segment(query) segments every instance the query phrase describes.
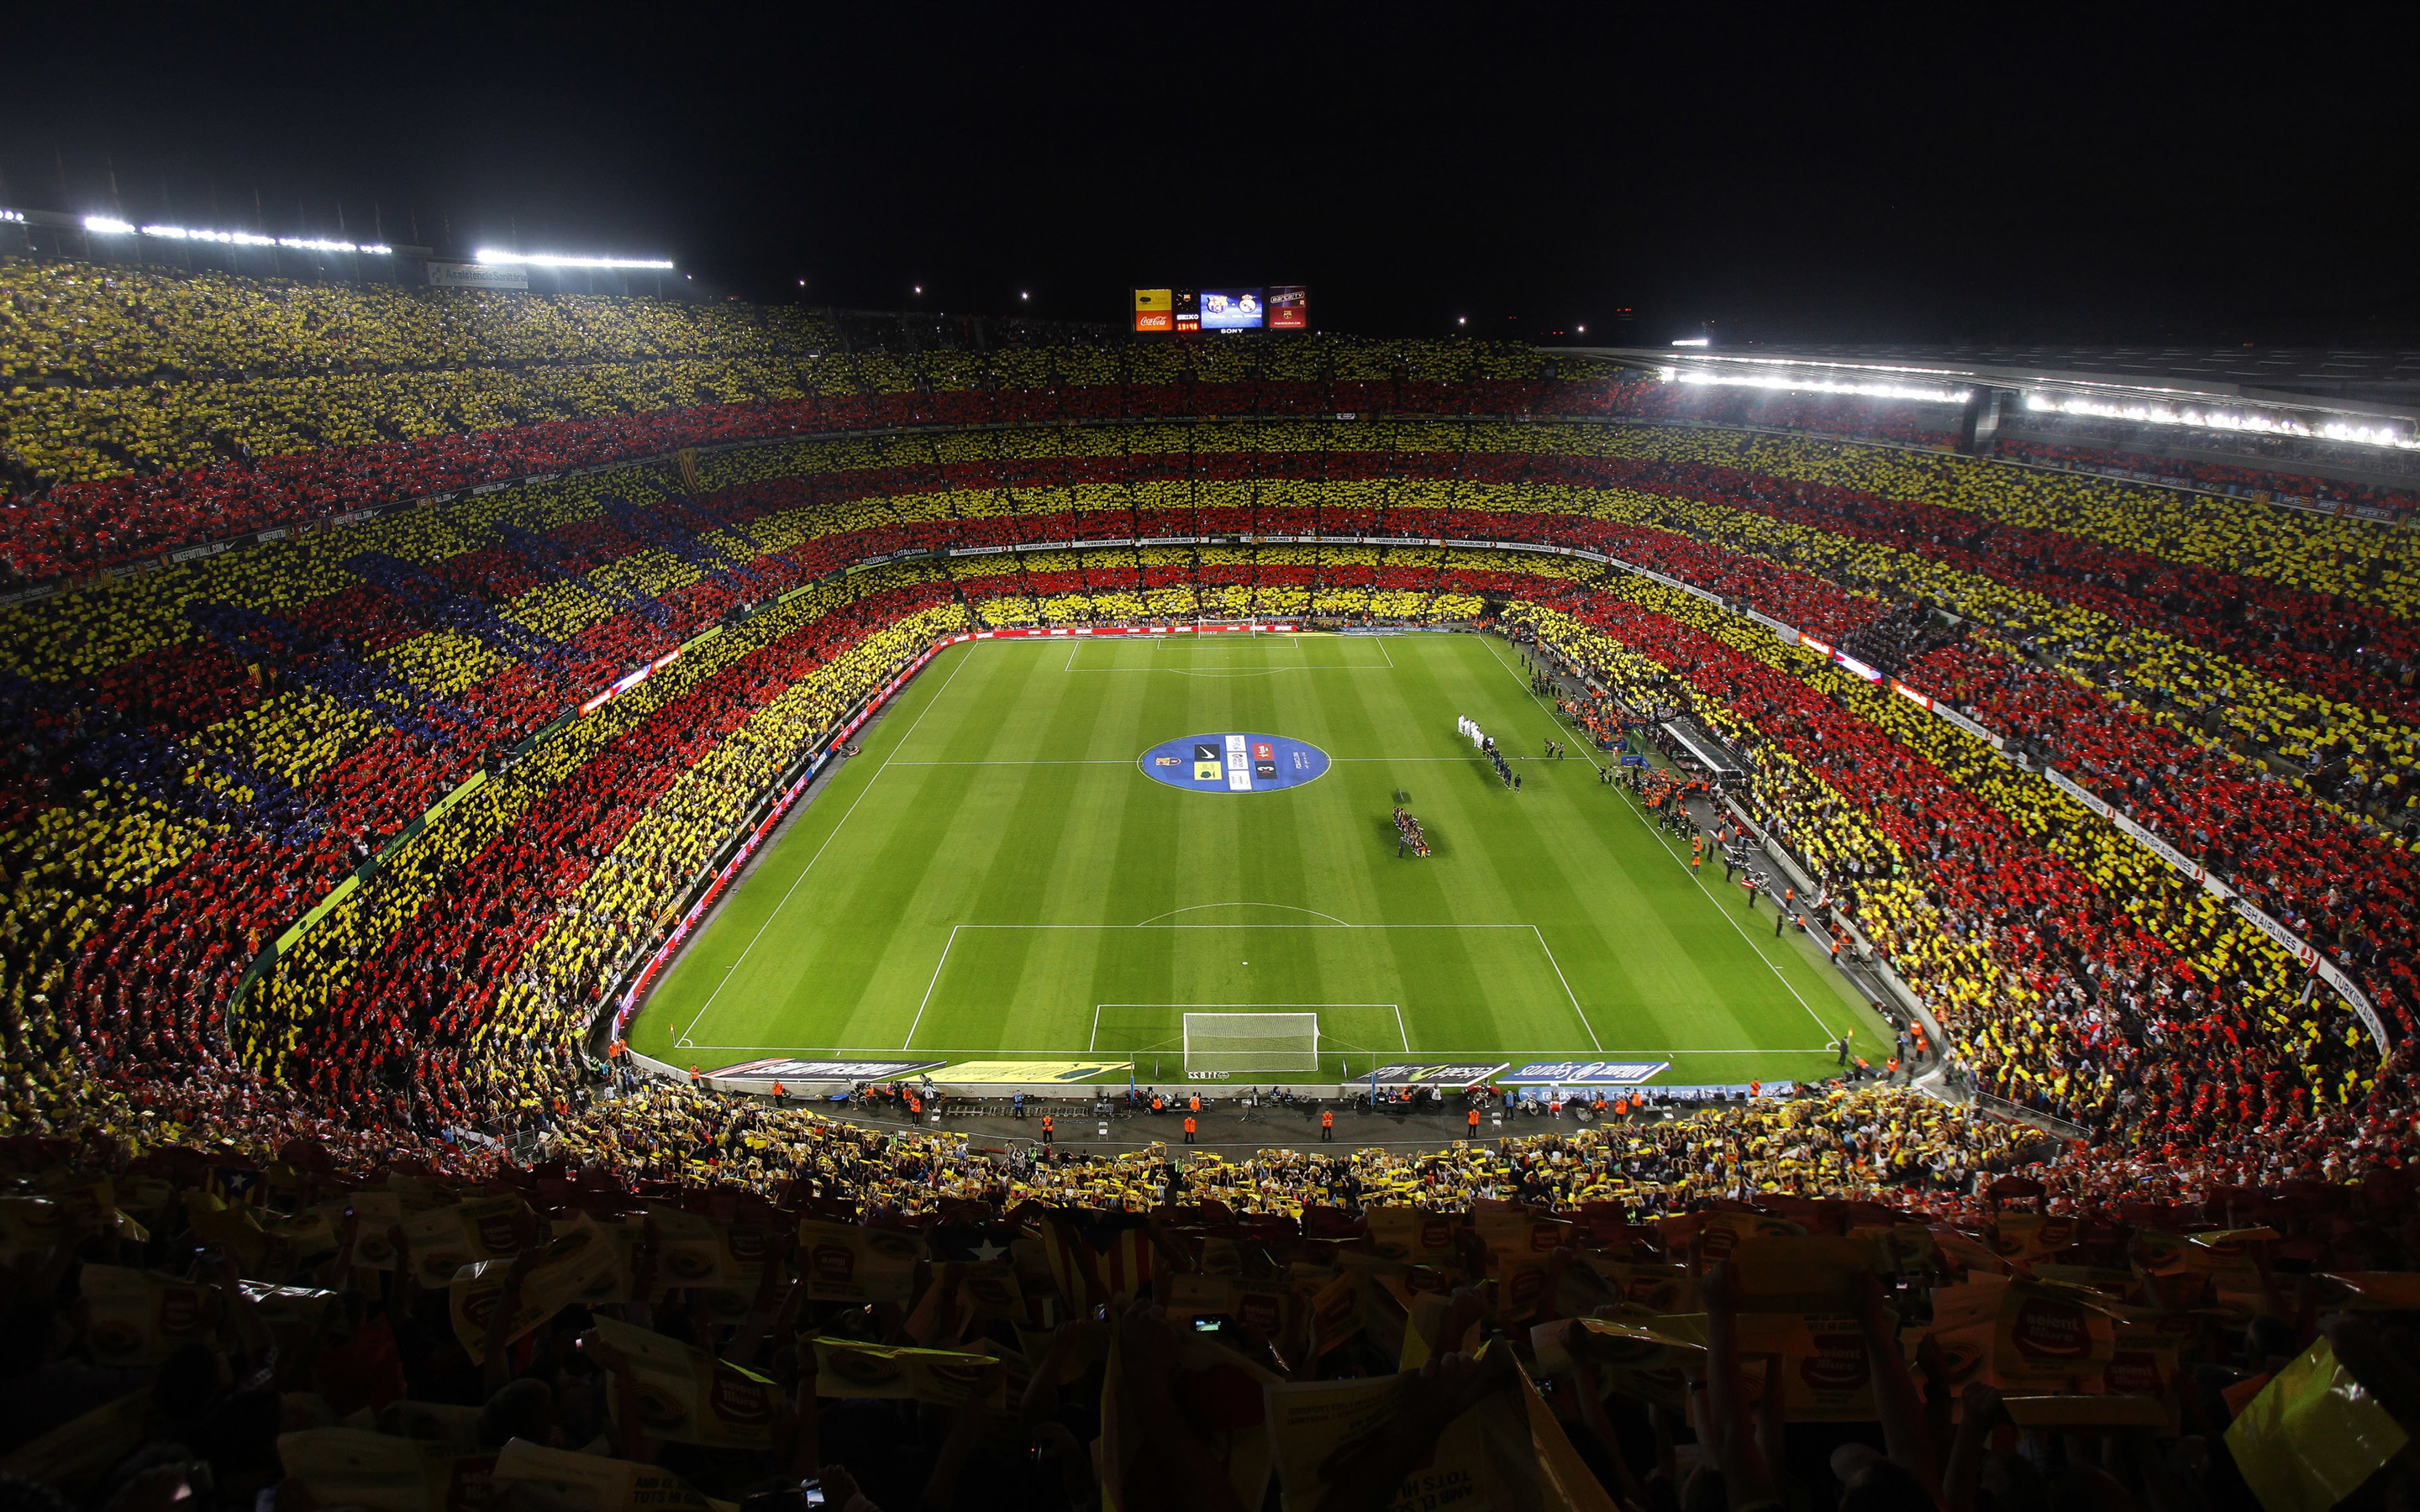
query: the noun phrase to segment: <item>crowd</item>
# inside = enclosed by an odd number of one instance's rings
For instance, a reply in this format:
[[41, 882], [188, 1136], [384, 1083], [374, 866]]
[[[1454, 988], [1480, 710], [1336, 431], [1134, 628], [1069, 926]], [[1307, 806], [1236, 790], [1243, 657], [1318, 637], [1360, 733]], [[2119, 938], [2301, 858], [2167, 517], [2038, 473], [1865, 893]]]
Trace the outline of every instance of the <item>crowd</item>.
[[[142, 1127], [182, 1110], [157, 1111], [156, 1063], [190, 1063], [234, 1079], [264, 1070], [319, 1105], [340, 1105], [423, 1139], [463, 1129], [506, 1133], [542, 1123], [583, 1076], [577, 1048], [607, 988], [659, 936], [664, 909], [759, 810], [765, 796], [843, 712], [920, 648], [952, 630], [1033, 615], [1055, 622], [1132, 612], [1108, 563], [1074, 569], [1098, 590], [1013, 597], [907, 565], [796, 590], [751, 617], [673, 641], [678, 657], [630, 692], [579, 718], [555, 713], [578, 695], [557, 682], [532, 719], [546, 722], [499, 761], [475, 727], [436, 718], [445, 703], [422, 684], [425, 747], [388, 741], [395, 782], [424, 800], [467, 768], [445, 800], [399, 828], [365, 831], [342, 801], [352, 790], [321, 785], [281, 806], [208, 787], [195, 773], [116, 771], [87, 792], [54, 783], [32, 823], [8, 836], [20, 882], [5, 929], [7, 984], [23, 1017], [14, 1113], [31, 1129], [79, 1125], [73, 1096], [97, 1098], [111, 1127]], [[1446, 554], [1422, 548], [1418, 566], [1364, 568], [1378, 588], [1320, 592], [1320, 607], [1341, 614], [1469, 618], [1481, 602], [1456, 591]], [[1185, 608], [1273, 594], [1309, 602], [1282, 566], [1267, 587], [1184, 588]], [[273, 699], [252, 705], [235, 722], [268, 738], [302, 717]], [[668, 610], [661, 624], [628, 609], [603, 622], [677, 637], [686, 626]], [[115, 751], [64, 730], [57, 754], [93, 764]], [[416, 748], [445, 753], [437, 773], [404, 766]], [[454, 656], [483, 655], [476, 639], [455, 631]], [[360, 701], [401, 723], [409, 709]], [[308, 907], [310, 927], [278, 937]], [[292, 708], [344, 707], [325, 695]]]
[[[0, 264], [0, 411], [17, 486], [0, 539], [24, 578], [408, 496], [728, 439], [767, 443], [511, 486], [216, 554], [0, 609], [1, 1132], [61, 1138], [42, 1157], [118, 1160], [192, 1146], [240, 1165], [302, 1138], [356, 1176], [415, 1162], [478, 1176], [533, 1138], [619, 1182], [739, 1183], [766, 1200], [1156, 1205], [1150, 1161], [974, 1162], [944, 1141], [867, 1136], [675, 1090], [606, 1100], [584, 1042], [603, 1006], [706, 872], [845, 712], [937, 640], [958, 630], [1249, 615], [1467, 622], [1495, 612], [1622, 701], [1573, 700], [1575, 728], [1623, 745], [1639, 717], [1692, 717], [1751, 759], [1742, 804], [1941, 1019], [1956, 1080], [2081, 1131], [2086, 1146], [2041, 1169], [2069, 1203], [2100, 1207], [2296, 1181], [2335, 1189], [2408, 1159], [2420, 959], [2420, 648], [2408, 532], [1932, 453], [1718, 429], [1575, 359], [1481, 345], [1323, 341], [843, 354], [799, 312], [266, 285]], [[1389, 1199], [1482, 1213], [1497, 1201], [1663, 1213], [1720, 1198], [1903, 1201], [1974, 1222], [1978, 1180], [2018, 1158], [2007, 1131], [1906, 1100], [1756, 1106], [1717, 1119], [1604, 1124], [1544, 1145], [1326, 1162], [1282, 1154], [1186, 1169], [1197, 1200], [1290, 1216]], [[1814, 636], [1965, 713], [2158, 832], [2358, 978], [2387, 1018], [2391, 1055], [2288, 951], [2043, 779], [1896, 694], [1776, 635], [1776, 625]], [[1430, 543], [1513, 541], [1586, 548], [1689, 584], [1713, 599], [1571, 558]], [[972, 419], [1032, 420], [1022, 428], [768, 438]], [[1829, 430], [1812, 403], [1728, 423]], [[937, 557], [957, 546], [1073, 548]]]
[[[1568, 1211], [1610, 1202], [1637, 1216], [1678, 1212], [1703, 1199], [1783, 1196], [1913, 1201], [1944, 1214], [1984, 1211], [1978, 1199], [1988, 1180], [2049, 1153], [2053, 1143], [2029, 1128], [1982, 1118], [1901, 1087], [1840, 1085], [1684, 1115], [1639, 1110], [1555, 1134], [1409, 1153], [1373, 1145], [1331, 1159], [1283, 1149], [1195, 1162], [1187, 1187], [1240, 1211], [1302, 1216], [1309, 1207], [1397, 1201], [1460, 1212], [1506, 1199]], [[1164, 1197], [1149, 1159], [1018, 1147], [999, 1152], [1006, 1166], [968, 1156], [968, 1135], [905, 1132], [890, 1137], [809, 1110], [727, 1097], [671, 1083], [643, 1083], [627, 1097], [584, 1102], [550, 1130], [545, 1148], [576, 1165], [610, 1169], [619, 1180], [737, 1183], [776, 1197], [796, 1179], [820, 1196], [916, 1211], [956, 1198], [994, 1196], [1142, 1211]]]
[[[209, 888], [180, 1009], [156, 1026], [146, 1005], [95, 1029], [103, 1057], [161, 1033], [177, 1044], [208, 1040], [213, 1002], [272, 933], [492, 751], [541, 725], [566, 703], [565, 690], [675, 645], [721, 609], [870, 554], [956, 543], [987, 527], [1011, 538], [1280, 532], [1545, 535], [1624, 553], [1853, 645], [1918, 652], [1947, 623], [1918, 609], [1941, 575], [1912, 584], [1840, 571], [1811, 527], [1786, 524], [1770, 500], [1727, 505], [1621, 487], [1585, 496], [1560, 483], [1454, 484], [1444, 499], [1361, 504], [1350, 482], [1187, 480], [1181, 517], [1165, 484], [1137, 477], [1127, 451], [1125, 486], [1102, 481], [1101, 452], [1058, 433], [1038, 456], [996, 435], [909, 465], [878, 439], [732, 454], [709, 463], [707, 492], [689, 501], [658, 471], [529, 488], [154, 575], [48, 604], [15, 644], [27, 671], [116, 671], [123, 702], [155, 714], [142, 734], [187, 736], [156, 751], [147, 791], [141, 746], [94, 723], [125, 721], [122, 708], [56, 707], [21, 760], [26, 768], [94, 772], [156, 803], [160, 775], [182, 772], [175, 810], [224, 830], [199, 866], [175, 866], [205, 847], [167, 853], [171, 898], [185, 886]], [[976, 625], [996, 625], [1230, 613], [1469, 617], [1467, 554], [1436, 548], [1266, 546], [1107, 549], [955, 559], [941, 580]], [[2406, 855], [2290, 788], [2236, 828], [2299, 820], [2342, 852], [2387, 859], [2358, 885], [2363, 918], [2350, 930], [2335, 920], [2354, 894], [2313, 866], [2276, 878], [2282, 914], [2368, 972], [2409, 980], [2408, 923], [2397, 914]], [[2225, 783], [2165, 783], [2166, 807], [2144, 805], [2160, 827], [2210, 827]], [[247, 846], [273, 858], [270, 883], [246, 899], [225, 898], [224, 877], [244, 874]], [[2362, 779], [2348, 761], [2328, 791], [2403, 795], [2401, 767]], [[1779, 531], [1792, 559], [1839, 574], [1776, 568], [1775, 540], [1738, 527], [1760, 520]], [[147, 935], [186, 910], [164, 898], [123, 923]], [[2044, 698], [2074, 688], [2049, 670], [2023, 671]], [[1975, 652], [1955, 646], [1921, 662], [1920, 680]], [[2225, 774], [2235, 755], [2202, 745], [2202, 764]], [[176, 724], [233, 706], [235, 713], [198, 731]], [[1635, 501], [1681, 511], [1646, 525]], [[2104, 724], [2160, 730], [2121, 708]], [[653, 495], [636, 509], [607, 487]], [[219, 686], [174, 689], [196, 671]], [[2151, 774], [2137, 767], [2127, 786], [2146, 793]], [[442, 976], [418, 995], [445, 996]]]
[[1068, 347], [889, 352], [845, 347], [824, 315], [789, 306], [313, 285], [10, 259], [0, 265], [0, 479], [11, 491], [0, 551], [13, 576], [35, 580], [267, 528], [297, 527], [371, 506], [712, 443], [842, 429], [974, 422], [1075, 421], [1139, 415], [1303, 415], [1373, 410], [1525, 412], [1552, 390], [1566, 409], [1588, 409], [1607, 386], [1591, 362], [1480, 343], [1379, 343], [1322, 336], [1237, 347]]
[[2359, 518], [2307, 515], [2111, 480], [2008, 467], [1961, 455], [1699, 429], [1642, 429], [1625, 433], [1630, 455], [1668, 462], [1686, 462], [1951, 511], [1994, 525], [2050, 532], [2161, 561], [2262, 579], [2291, 590], [2395, 607], [2408, 603], [2415, 586], [2413, 548], [2405, 534]]
[[[2076, 468], [2114, 474], [2146, 474], [2178, 486], [2239, 494], [2266, 494], [2324, 509], [2348, 504], [2402, 515], [2420, 505], [2420, 489], [2411, 483], [2400, 486], [2353, 482], [2281, 466], [2277, 469], [2128, 450], [2118, 444], [2041, 440], [2003, 436], [1994, 445], [1995, 455], [2040, 465]], [[2276, 439], [2249, 435], [2218, 437], [2219, 444], [2229, 449], [2248, 447], [2250, 456], [2268, 455], [2283, 465], [2293, 459], [2273, 450]], [[2381, 471], [2411, 471], [2401, 455], [2389, 453], [2361, 460]], [[2213, 438], [2196, 434], [2184, 443], [2204, 450]], [[2339, 446], [2326, 459], [2340, 464], [2346, 459]]]
[[[430, 1131], [475, 1121], [535, 1122], [581, 1074], [580, 1050], [607, 988], [656, 933], [661, 910], [752, 817], [765, 795], [807, 755], [812, 743], [926, 642], [967, 623], [927, 582], [839, 592], [818, 589], [691, 648], [679, 663], [579, 723], [433, 822], [273, 962], [242, 1009], [239, 1026], [244, 1060], [336, 1101], [390, 1107], [394, 1119]], [[864, 638], [829, 657], [818, 646], [843, 625]]]
[[[2225, 747], [2199, 743], [2112, 696], [1989, 646], [1961, 645], [1933, 653], [1903, 674], [2055, 763], [2074, 779], [2132, 816], [2366, 980], [2383, 981], [2406, 1003], [2420, 1003], [2420, 939], [2412, 935], [2414, 912], [2420, 909], [2420, 854], [2348, 821], [2340, 808], [2311, 803], [2289, 781], [2260, 763], [2240, 760]], [[2408, 814], [2404, 774], [2384, 774], [2366, 801], [2322, 767], [2310, 785], [2360, 810]]]
[[[2408, 428], [2397, 438], [2392, 419], [2368, 424], [2369, 440], [2355, 441], [2319, 428], [2180, 424], [2113, 416], [2034, 412], [2003, 426], [1998, 440], [2007, 447], [2039, 449], [2055, 455], [2114, 460], [2130, 475], [2169, 474], [2189, 467], [2194, 477], [2232, 492], [2248, 483], [2327, 503], [2373, 503], [2398, 510], [2410, 507], [2412, 484], [2420, 480], [2420, 457], [2415, 457]], [[2367, 486], [2336, 482], [2324, 474], [2338, 471], [2373, 474], [2396, 481], [2405, 491], [2399, 498]]]
[[[2154, 631], [2092, 624], [2088, 612], [2027, 594], [2030, 619], [1994, 612], [2015, 600], [1993, 580], [1918, 561], [1906, 554], [1891, 574], [1839, 572], [1839, 578], [1974, 614], [1972, 640], [1898, 666], [1900, 674], [2015, 734], [2073, 752], [2074, 775], [2199, 855], [2214, 850], [2208, 837], [2232, 831], [2240, 838], [2225, 867], [2244, 889], [2273, 900], [2308, 939], [2345, 940], [2380, 986], [2403, 996], [2411, 969], [2401, 921], [2385, 918], [2410, 889], [2416, 748], [2411, 728], [2384, 713], [2335, 702], [2228, 665]], [[1743, 585], [1737, 596], [1748, 606], [1859, 645], [1838, 628], [1861, 604], [1873, 615], [1882, 605], [1822, 579], [1797, 579], [1769, 592]], [[1683, 558], [1643, 544], [1630, 555], [1702, 581]], [[1800, 529], [1790, 545], [1822, 549], [1823, 539]], [[2247, 874], [2251, 856], [2275, 854], [2279, 864]], [[2405, 688], [2371, 677], [2366, 686], [2399, 699]], [[1994, 701], [1978, 690], [2003, 683], [2011, 696]], [[1979, 656], [1993, 670], [1988, 678], [1970, 670]], [[1808, 563], [1809, 550], [1792, 549], [1786, 560]]]
[[1814, 435], [1879, 440], [1904, 445], [1948, 448], [1957, 441], [1960, 412], [1946, 405], [1727, 385], [1657, 381], [1636, 385], [1623, 394], [1618, 412], [1643, 418], [1721, 426], [1804, 432]]
[[2295, 1160], [2328, 1138], [2313, 1127], [2327, 1109], [2386, 1124], [2409, 1114], [2404, 1050], [2384, 1066], [2351, 1015], [2321, 997], [2302, 1001], [2293, 959], [2040, 779], [1998, 761], [1978, 740], [1696, 598], [1637, 582], [1605, 597], [1518, 611], [1544, 641], [1638, 704], [1676, 696], [1753, 754], [1752, 807], [1942, 1018], [1962, 1068], [1986, 1090], [2181, 1160], [2225, 1140], [2280, 1141]]
[[[1136, 1150], [1103, 1156], [876, 1130], [671, 1085], [590, 1104], [528, 1165], [482, 1150], [365, 1155], [296, 1135], [266, 1149], [237, 1140], [0, 1141], [10, 1270], [0, 1473], [12, 1500], [39, 1509], [357, 1505], [440, 1512], [473, 1486], [497, 1504], [848, 1508], [1167, 1504], [1247, 1512], [1277, 1493], [1290, 1505], [1387, 1504], [1442, 1482], [1490, 1504], [1634, 1512], [1780, 1504], [1778, 1476], [1814, 1506], [2325, 1506], [2377, 1475], [2370, 1496], [2407, 1495], [2393, 1436], [2420, 1429], [2408, 1373], [2416, 1192], [2410, 1172], [2379, 1167], [2359, 1180], [2105, 1193], [2006, 1169], [2025, 1155], [2009, 1131], [1900, 1088], [1824, 1089], [1686, 1119], [1621, 1120], [1418, 1154]], [[2279, 1408], [2334, 1370], [2375, 1397], [2369, 1433], [2323, 1442]], [[2294, 1467], [2324, 1462], [2328, 1493], [2310, 1502]]]
[[[1586, 493], [1534, 485], [1493, 489], [1510, 508], [1437, 510], [1406, 501], [1375, 508], [1334, 501], [1337, 484], [1308, 491], [1306, 510], [1269, 503], [1270, 489], [1255, 481], [1230, 491], [1258, 501], [1241, 506], [1214, 501], [1192, 503], [1180, 520], [1149, 498], [1142, 484], [1068, 486], [1063, 480], [1075, 461], [1061, 451], [1061, 486], [1033, 495], [1011, 480], [977, 492], [966, 480], [943, 478], [912, 492], [817, 503], [805, 509], [779, 509], [781, 484], [737, 486], [709, 494], [754, 536], [737, 560], [760, 547], [789, 548], [801, 571], [827, 568], [872, 548], [940, 544], [1041, 532], [1064, 534], [1125, 528], [1142, 534], [1178, 529], [1265, 531], [1272, 526], [1311, 529], [1544, 534], [1617, 549], [1756, 604], [1775, 616], [1852, 644], [1898, 625], [1923, 627], [1929, 623], [1916, 605], [1934, 595], [2006, 620], [2009, 606], [2035, 609], [2039, 624], [2017, 624], [2009, 631], [2039, 646], [2055, 642], [2081, 665], [2098, 665], [2111, 650], [2142, 652], [2148, 633], [2101, 619], [2099, 631], [2071, 647], [2083, 609], [2001, 588], [1996, 580], [1915, 561], [1912, 554], [1856, 549], [1847, 556], [1816, 554], [1841, 541], [1807, 527], [1789, 527], [1777, 541], [1757, 540], [1744, 525], [1771, 516], [1706, 504], [1679, 505], [1647, 532], [1588, 526], [1588, 514], [1628, 513], [1637, 501], [1663, 498], [1624, 489]], [[2232, 717], [2288, 759], [2341, 752], [2341, 771], [2319, 780], [2358, 782], [2360, 805], [2384, 808], [2409, 796], [2401, 778], [2409, 755], [2385, 743], [2392, 727], [2354, 721], [2359, 708], [2315, 706], [2310, 696], [2223, 665], [2214, 671], [2228, 679], [2208, 698], [2245, 694]], [[880, 478], [855, 468], [840, 482], [830, 470], [799, 480], [818, 493], [861, 488], [914, 486], [892, 467]], [[504, 549], [463, 554], [465, 567], [484, 556], [505, 556], [514, 568], [532, 544], [525, 527], [504, 532]], [[2178, 674], [2174, 666], [2141, 666], [2106, 670], [2113, 682], [2131, 678], [2153, 688]], [[556, 593], [594, 613], [602, 609], [596, 584], [566, 584]], [[1775, 557], [1785, 553], [1832, 570], [1842, 583], [1794, 569], [1775, 570]], [[382, 612], [378, 597], [358, 593], [331, 600], [331, 610]], [[2148, 637], [2155, 661], [2174, 664], [2192, 646]], [[1216, 500], [1228, 485], [1187, 483], [1187, 498]], [[1085, 509], [1090, 492], [1116, 495], [1116, 508]], [[1905, 595], [1897, 605], [1866, 597], [1856, 588]], [[1371, 462], [1368, 453], [1323, 458], [1330, 471], [1339, 461]], [[2408, 699], [2400, 686], [2371, 677], [2368, 683]], [[780, 461], [780, 457], [740, 453], [754, 467]], [[1184, 575], [1184, 563], [1157, 562], [1161, 573]], [[509, 627], [488, 626], [489, 640], [510, 640]], [[109, 635], [130, 651], [114, 612]], [[106, 606], [116, 612], [129, 595], [112, 593]], [[1715, 536], [1721, 543], [1684, 537], [1683, 530]], [[1483, 491], [1465, 483], [1452, 491], [1466, 497]], [[1302, 560], [1316, 568], [1322, 553], [1311, 550]], [[576, 494], [577, 484], [565, 484], [551, 491]], [[516, 620], [539, 606], [516, 605]], [[943, 462], [925, 471], [944, 474], [954, 463]], [[1053, 471], [1047, 460], [1025, 471]], [[1922, 649], [1901, 640], [1900, 652]], [[1282, 490], [1305, 497], [1304, 485]], [[1209, 561], [1214, 578], [1226, 565]]]
[[[1932, 506], [1746, 476], [1727, 469], [1659, 465], [1607, 479], [1685, 500], [1641, 520], [1720, 540], [1728, 547], [1877, 591], [1918, 594], [2020, 638], [2071, 645], [2098, 657], [2142, 661], [2160, 649], [2195, 680], [2270, 679], [2348, 704], [2353, 720], [2374, 714], [2408, 723], [2416, 707], [2407, 682], [2420, 667], [2420, 650], [2388, 584], [2397, 571], [2381, 565], [2376, 603], [2303, 591], [2254, 574], [2216, 571], [2092, 543], [2059, 532], [1982, 522]], [[2103, 649], [2131, 632], [2143, 645]]]

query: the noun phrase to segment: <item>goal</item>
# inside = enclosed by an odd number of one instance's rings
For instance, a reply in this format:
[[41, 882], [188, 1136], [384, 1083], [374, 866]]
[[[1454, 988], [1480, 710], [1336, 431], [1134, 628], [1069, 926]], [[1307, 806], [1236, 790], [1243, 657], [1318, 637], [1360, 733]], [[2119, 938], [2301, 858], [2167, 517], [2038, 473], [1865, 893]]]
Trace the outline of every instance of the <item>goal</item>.
[[1316, 1012], [1187, 1012], [1183, 1015], [1185, 1070], [1189, 1076], [1207, 1073], [1316, 1072], [1319, 1068], [1319, 1026]]

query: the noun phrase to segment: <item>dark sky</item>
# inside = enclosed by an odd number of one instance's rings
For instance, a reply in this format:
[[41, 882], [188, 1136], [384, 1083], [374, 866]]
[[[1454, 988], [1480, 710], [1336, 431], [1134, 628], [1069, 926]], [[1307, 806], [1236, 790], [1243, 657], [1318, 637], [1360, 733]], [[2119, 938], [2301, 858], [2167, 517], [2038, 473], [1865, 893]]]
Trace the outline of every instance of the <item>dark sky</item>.
[[270, 230], [366, 233], [374, 202], [390, 239], [471, 246], [518, 236], [523, 249], [670, 255], [721, 288], [856, 306], [936, 308], [1037, 313], [1117, 321], [1133, 285], [1307, 283], [1318, 326], [1380, 333], [1569, 329], [1659, 344], [1710, 321], [1721, 338], [2420, 341], [2412, 8], [2270, 8], [2261, 26], [2229, 24], [2242, 8], [2029, 8], [1680, 6], [1660, 21], [1631, 6], [949, 7], [870, 0], [845, 8], [373, 5], [20, 8], [9, 23], [9, 86], [0, 93], [0, 204], [83, 211], [118, 208], [132, 219], [253, 227], [256, 193]]

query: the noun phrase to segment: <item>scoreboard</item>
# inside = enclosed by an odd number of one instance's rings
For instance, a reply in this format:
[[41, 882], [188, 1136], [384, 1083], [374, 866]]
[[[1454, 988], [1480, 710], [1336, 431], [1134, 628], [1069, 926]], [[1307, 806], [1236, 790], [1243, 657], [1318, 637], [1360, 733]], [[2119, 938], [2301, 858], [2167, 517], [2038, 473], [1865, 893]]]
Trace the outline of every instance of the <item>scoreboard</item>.
[[1139, 288], [1134, 290], [1133, 329], [1138, 332], [1188, 332], [1205, 331], [1308, 330], [1308, 292], [1302, 285], [1210, 288]]

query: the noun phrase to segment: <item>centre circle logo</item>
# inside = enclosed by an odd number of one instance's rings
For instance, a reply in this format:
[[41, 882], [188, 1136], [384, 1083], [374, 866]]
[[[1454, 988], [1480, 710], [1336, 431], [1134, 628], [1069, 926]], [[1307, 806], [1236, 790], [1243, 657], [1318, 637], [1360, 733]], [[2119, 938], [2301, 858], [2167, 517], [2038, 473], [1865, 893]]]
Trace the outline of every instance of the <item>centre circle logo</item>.
[[1187, 791], [1231, 793], [1264, 792], [1298, 787], [1326, 773], [1331, 761], [1325, 751], [1300, 741], [1269, 733], [1220, 733], [1192, 735], [1154, 746], [1139, 761], [1144, 773], [1159, 782]]

